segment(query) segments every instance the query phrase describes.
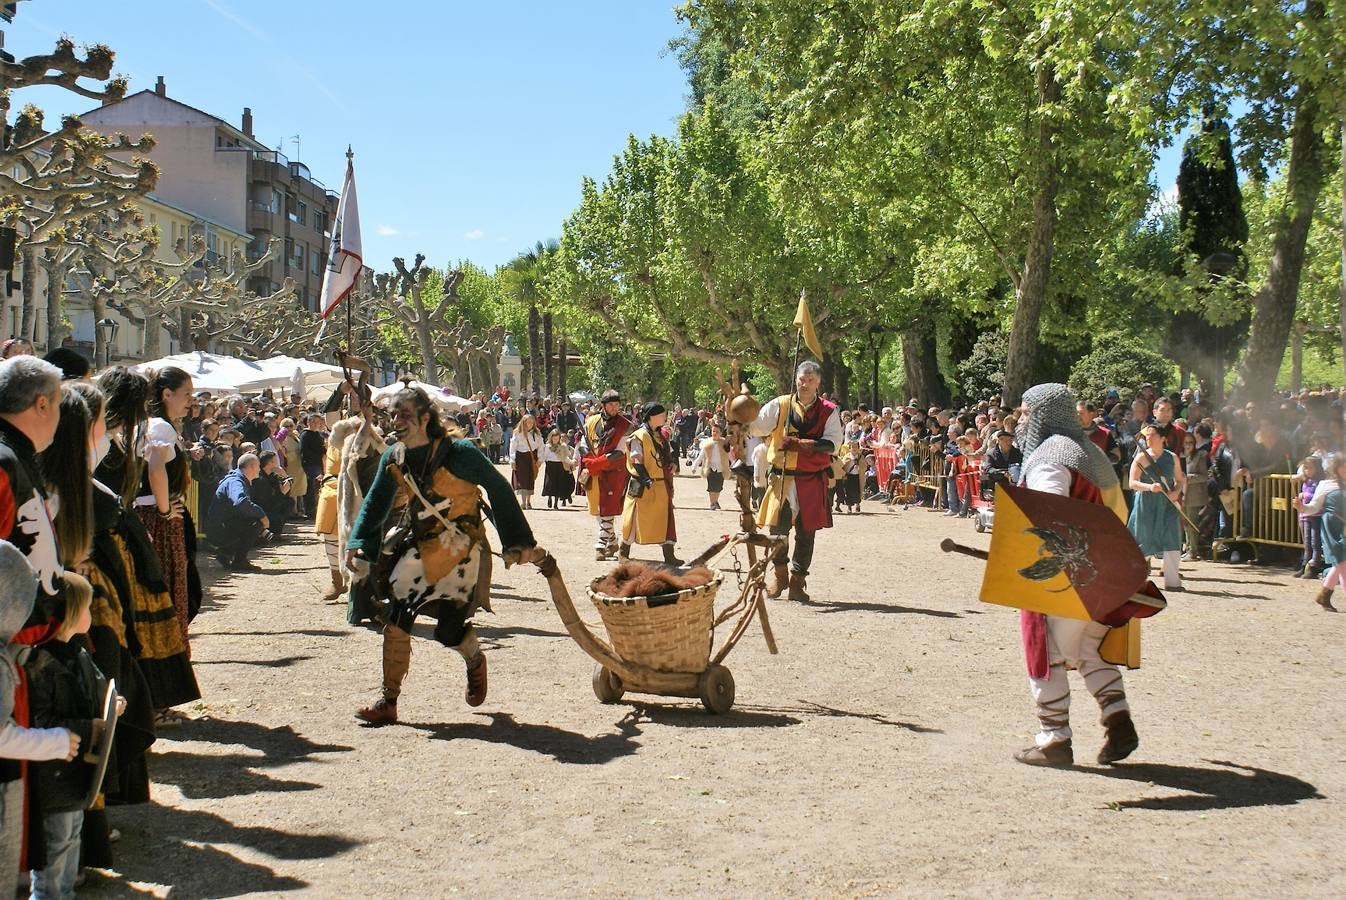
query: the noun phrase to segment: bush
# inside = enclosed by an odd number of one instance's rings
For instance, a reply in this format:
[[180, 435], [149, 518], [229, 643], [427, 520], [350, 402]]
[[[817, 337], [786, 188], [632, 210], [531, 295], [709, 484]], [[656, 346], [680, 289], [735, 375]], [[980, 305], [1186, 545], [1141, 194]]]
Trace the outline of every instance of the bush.
[[974, 402], [1001, 394], [1004, 386], [1004, 376], [1008, 353], [1009, 335], [1005, 332], [997, 330], [986, 332], [978, 336], [967, 358], [956, 365], [960, 394]]
[[1161, 394], [1174, 380], [1176, 365], [1173, 361], [1132, 338], [1121, 336], [1110, 336], [1097, 339], [1093, 350], [1075, 363], [1067, 383], [1078, 399], [1096, 402], [1104, 398], [1108, 389], [1114, 387], [1119, 388], [1124, 397], [1146, 382], [1152, 383]]

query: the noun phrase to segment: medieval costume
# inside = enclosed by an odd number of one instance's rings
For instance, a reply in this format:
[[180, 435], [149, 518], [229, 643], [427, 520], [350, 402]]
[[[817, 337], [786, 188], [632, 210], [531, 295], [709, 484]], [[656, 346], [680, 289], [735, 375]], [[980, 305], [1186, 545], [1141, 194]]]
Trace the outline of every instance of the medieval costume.
[[613, 519], [622, 512], [628, 476], [625, 461], [625, 438], [634, 423], [620, 412], [620, 399], [616, 390], [604, 391], [600, 399], [602, 410], [586, 418], [580, 451], [582, 467], [580, 478], [588, 503], [590, 515], [598, 518], [595, 558], [600, 560], [614, 558], [619, 547]]
[[[135, 499], [135, 506], [161, 564], [165, 583], [168, 587], [184, 642], [188, 640], [188, 625], [200, 606], [200, 584], [194, 564], [196, 532], [190, 513], [184, 511], [179, 518], [160, 512], [150, 484], [149, 468], [143, 471], [139, 496]], [[137, 453], [145, 460], [164, 459], [171, 500], [182, 502], [189, 480], [187, 455], [178, 445], [178, 432], [166, 418], [150, 418]]]
[[512, 463], [512, 485], [519, 498], [520, 504], [523, 508], [531, 508], [531, 498], [536, 488], [536, 480], [540, 465], [540, 455], [543, 444], [542, 434], [538, 427], [536, 418], [530, 414], [523, 418], [511, 437], [510, 452]]
[[178, 625], [173, 601], [164, 578], [163, 569], [141, 518], [122, 507], [119, 502], [125, 470], [124, 450], [118, 441], [112, 440], [107, 455], [94, 471], [94, 504], [95, 521], [89, 577], [95, 588], [96, 599], [100, 590], [116, 596], [121, 608], [124, 627], [121, 636], [134, 656], [145, 679], [155, 709], [166, 709], [201, 698], [200, 691], [192, 668], [188, 643]]
[[[397, 720], [397, 703], [411, 659], [411, 629], [419, 613], [430, 613], [439, 620], [433, 632], [437, 640], [461, 654], [468, 668], [467, 703], [477, 707], [486, 696], [486, 662], [470, 620], [478, 606], [489, 608], [491, 553], [482, 525], [483, 505], [480, 490], [484, 487], [490, 504], [489, 514], [499, 534], [506, 559], [536, 545], [530, 529], [508, 483], [471, 441], [446, 436], [441, 432], [427, 443], [409, 448], [400, 442], [381, 455], [374, 481], [355, 520], [347, 546], [373, 560], [373, 574], [381, 597], [385, 599], [382, 698], [355, 716], [371, 724], [387, 724]], [[384, 526], [396, 509], [391, 527]]]
[[[1181, 590], [1179, 562], [1182, 545], [1182, 524], [1178, 509], [1168, 495], [1168, 491], [1182, 490], [1182, 481], [1178, 476], [1178, 458], [1172, 451], [1164, 449], [1157, 452], [1139, 450], [1131, 468], [1131, 488], [1135, 492], [1128, 520], [1128, 528], [1146, 558], [1161, 557], [1165, 590]], [[1139, 441], [1146, 441], [1151, 428], [1158, 434], [1157, 426], [1142, 427]], [[1154, 490], [1153, 485], [1159, 485], [1159, 491]]]
[[[1066, 673], [1067, 666], [1078, 670], [1099, 706], [1108, 737], [1097, 759], [1105, 765], [1127, 757], [1138, 745], [1119, 668], [1109, 660], [1131, 664], [1132, 637], [1138, 640], [1138, 621], [1113, 629], [1096, 622], [1026, 611], [1021, 611], [1021, 628], [1030, 686], [1041, 728], [1033, 746], [1015, 754], [1016, 759], [1029, 765], [1068, 767], [1074, 763], [1069, 718], [1070, 691]], [[1020, 482], [1027, 488], [1106, 505], [1120, 518], [1126, 518], [1126, 505], [1111, 461], [1082, 431], [1076, 411], [1076, 399], [1064, 384], [1042, 384], [1029, 389], [1022, 397], [1027, 411], [1018, 426], [1019, 443], [1025, 458]]]
[[[569, 504], [575, 489], [575, 480], [572, 470], [574, 466], [575, 452], [564, 440], [559, 428], [553, 430], [542, 450], [541, 459], [543, 466], [543, 484], [542, 493], [548, 500], [548, 508], [555, 508]], [[551, 440], [552, 435], [557, 436], [558, 440]]]
[[[386, 449], [386, 444], [376, 428], [362, 419], [353, 419], [348, 421], [359, 422], [355, 432], [346, 437], [340, 447], [340, 472], [336, 484], [336, 513], [337, 527], [334, 545], [339, 556], [349, 538], [354, 521], [373, 482], [381, 455]], [[377, 604], [371, 579], [352, 572], [339, 557], [338, 562], [349, 589], [347, 600], [347, 622], [356, 625], [377, 619]]]
[[314, 530], [323, 544], [328, 563], [332, 587], [322, 597], [322, 602], [332, 602], [338, 599], [346, 588], [341, 559], [342, 548], [338, 539], [339, 479], [343, 463], [343, 445], [360, 430], [365, 421], [361, 418], [353, 417], [339, 421], [333, 426], [324, 450], [321, 474], [318, 481]]
[[623, 510], [622, 535], [619, 558], [629, 558], [631, 543], [661, 545], [665, 562], [676, 565], [681, 562], [674, 554], [676, 539], [673, 505], [673, 483], [676, 460], [662, 424], [666, 416], [665, 408], [657, 403], [648, 403], [641, 412], [642, 424], [626, 438], [626, 469], [629, 476]]
[[794, 394], [777, 397], [764, 405], [755, 421], [749, 425], [750, 434], [762, 436], [767, 449], [768, 483], [757, 516], [757, 526], [768, 529], [772, 535], [786, 537], [793, 528], [795, 535], [793, 554], [789, 554], [787, 538], [777, 552], [767, 579], [767, 595], [775, 599], [788, 588], [790, 599], [807, 601], [806, 581], [814, 550], [816, 531], [834, 525], [827, 497], [832, 456], [844, 438], [837, 405], [818, 396], [806, 408]]

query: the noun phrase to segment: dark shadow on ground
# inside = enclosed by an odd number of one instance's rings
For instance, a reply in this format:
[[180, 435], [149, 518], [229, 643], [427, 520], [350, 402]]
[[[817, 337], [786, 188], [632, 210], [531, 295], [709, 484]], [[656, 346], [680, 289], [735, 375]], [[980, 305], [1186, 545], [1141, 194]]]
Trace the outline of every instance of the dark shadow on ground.
[[915, 614], [941, 618], [961, 618], [961, 614], [953, 611], [871, 602], [826, 602], [810, 599], [806, 601], [787, 601], [796, 602], [800, 605], [816, 609], [823, 613], [850, 612], [873, 612], [887, 614]]
[[210, 743], [241, 745], [263, 752], [266, 758], [265, 765], [278, 766], [305, 760], [311, 755], [321, 753], [351, 752], [353, 747], [335, 744], [318, 744], [296, 732], [292, 726], [270, 728], [253, 722], [205, 717], [191, 720], [160, 735], [167, 740], [178, 742], [200, 741]]
[[634, 754], [640, 745], [635, 739], [640, 733], [638, 712], [632, 711], [616, 723], [616, 731], [592, 737], [550, 725], [517, 722], [509, 713], [480, 713], [476, 715], [489, 718], [489, 722], [474, 721], [458, 723], [424, 724], [405, 723], [410, 727], [427, 732], [432, 740], [451, 741], [471, 740], [507, 745], [551, 757], [561, 763], [577, 765], [600, 765], [622, 757]]
[[1111, 804], [1121, 809], [1141, 809], [1191, 812], [1253, 807], [1293, 805], [1305, 800], [1325, 799], [1314, 785], [1290, 775], [1220, 760], [1203, 760], [1219, 768], [1203, 768], [1152, 763], [1124, 764], [1112, 767], [1087, 769], [1092, 773], [1106, 777], [1158, 785], [1188, 792], [1176, 797], [1148, 797], [1135, 800], [1124, 800]]
[[1282, 586], [1281, 582], [1261, 580], [1248, 580], [1230, 579], [1206, 577], [1183, 575], [1183, 581], [1218, 583], [1238, 585], [1247, 585], [1252, 584], [1268, 586]]
[[635, 701], [630, 704], [642, 720], [656, 724], [678, 727], [724, 729], [729, 728], [770, 728], [789, 727], [801, 724], [801, 720], [778, 710], [770, 710], [758, 707], [734, 707], [724, 714], [711, 714], [699, 705], [693, 707]]
[[218, 635], [231, 636], [292, 636], [290, 635], [317, 637], [349, 637], [351, 633], [349, 630], [341, 631], [330, 629], [300, 629], [302, 630], [278, 631], [212, 631], [192, 635], [193, 642], [199, 638]]
[[830, 707], [811, 701], [801, 699], [797, 701], [804, 706], [801, 711], [808, 714], [829, 717], [842, 717], [869, 721], [887, 727], [898, 727], [915, 733], [930, 734], [943, 734], [942, 730], [900, 720], [893, 719], [879, 713], [867, 713]]
[[1188, 588], [1182, 591], [1172, 592], [1177, 596], [1188, 595], [1193, 596], [1210, 597], [1232, 599], [1248, 599], [1264, 601], [1269, 601], [1272, 599], [1264, 595], [1256, 594], [1242, 593], [1231, 591], [1199, 591]]
[[478, 624], [475, 629], [483, 644], [491, 648], [501, 648], [511, 645], [510, 638], [522, 637], [565, 638], [569, 635], [563, 631], [557, 631], [521, 626], [495, 626]]
[[284, 792], [318, 790], [322, 785], [310, 782], [277, 779], [255, 771], [251, 767], [273, 765], [264, 758], [247, 754], [217, 754], [201, 755], [179, 751], [155, 752], [150, 762], [154, 780], [159, 783], [176, 784], [186, 799], [217, 799], [264, 792]]
[[297, 655], [267, 660], [215, 659], [209, 660], [194, 659], [193, 664], [197, 666], [206, 665], [246, 665], [271, 668], [286, 668], [301, 662], [313, 659], [313, 656], [305, 655]]
[[88, 885], [80, 890], [82, 896], [143, 896], [125, 882], [171, 885], [173, 898], [225, 897], [296, 890], [309, 886], [304, 880], [277, 874], [269, 867], [240, 860], [217, 845], [240, 844], [272, 857], [288, 860], [312, 860], [332, 858], [359, 845], [360, 841], [338, 834], [294, 833], [274, 828], [237, 826], [213, 813], [150, 804], [132, 807], [110, 809], [111, 823], [123, 832], [123, 840], [116, 845], [118, 883], [109, 883], [100, 876], [91, 875]]

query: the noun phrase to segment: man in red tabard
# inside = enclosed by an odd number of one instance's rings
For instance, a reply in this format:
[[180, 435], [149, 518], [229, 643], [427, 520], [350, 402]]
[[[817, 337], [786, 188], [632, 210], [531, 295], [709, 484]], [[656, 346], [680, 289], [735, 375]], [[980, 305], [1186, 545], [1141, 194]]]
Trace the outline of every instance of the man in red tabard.
[[597, 517], [598, 525], [595, 553], [596, 560], [614, 559], [617, 555], [618, 545], [614, 519], [622, 513], [628, 477], [624, 448], [626, 436], [635, 423], [621, 413], [620, 393], [610, 388], [600, 396], [601, 412], [587, 416], [579, 449], [582, 468], [579, 477], [588, 502], [590, 515]]

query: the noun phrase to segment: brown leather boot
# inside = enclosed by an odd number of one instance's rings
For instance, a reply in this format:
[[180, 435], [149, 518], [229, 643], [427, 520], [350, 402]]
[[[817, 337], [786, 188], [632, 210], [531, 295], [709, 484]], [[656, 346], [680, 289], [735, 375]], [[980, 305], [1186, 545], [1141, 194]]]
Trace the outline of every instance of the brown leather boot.
[[480, 706], [486, 699], [488, 686], [486, 657], [483, 652], [478, 652], [475, 661], [469, 664], [467, 670], [467, 687], [465, 698], [468, 705], [472, 707]]
[[806, 590], [806, 576], [798, 573], [791, 573], [789, 576], [787, 599], [792, 601], [809, 602], [810, 598]]
[[1109, 765], [1124, 759], [1137, 749], [1140, 742], [1131, 717], [1128, 711], [1120, 711], [1113, 714], [1103, 721], [1107, 733], [1105, 742], [1097, 757], [1098, 764]]
[[765, 581], [766, 596], [771, 599], [777, 599], [785, 590], [791, 577], [785, 563], [776, 563], [768, 570]]
[[1035, 745], [1015, 753], [1014, 758], [1018, 761], [1027, 765], [1042, 767], [1063, 768], [1071, 768], [1073, 764], [1073, 751], [1071, 739], [1061, 741], [1055, 741], [1044, 746]]
[[624, 562], [629, 561], [631, 546], [629, 543], [624, 542], [619, 545], [617, 557], [619, 562]]
[[370, 706], [356, 711], [355, 717], [371, 725], [379, 726], [396, 723], [397, 719], [397, 706], [395, 700], [391, 701], [381, 698]]
[[332, 603], [339, 599], [346, 589], [344, 576], [338, 570], [329, 570], [331, 575], [332, 584], [330, 589], [321, 597], [322, 602], [327, 603]]
[[1318, 593], [1314, 601], [1325, 610], [1331, 612], [1337, 611], [1332, 602], [1333, 589], [1324, 587]]

